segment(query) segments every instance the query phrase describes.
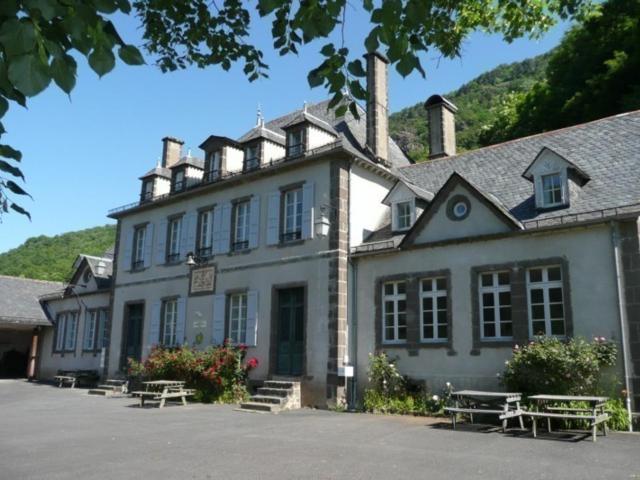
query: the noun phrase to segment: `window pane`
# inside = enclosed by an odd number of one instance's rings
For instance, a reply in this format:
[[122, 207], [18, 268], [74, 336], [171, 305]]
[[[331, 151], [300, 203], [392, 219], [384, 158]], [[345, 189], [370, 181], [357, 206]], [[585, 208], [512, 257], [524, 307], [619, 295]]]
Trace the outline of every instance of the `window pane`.
[[422, 280], [422, 291], [426, 292], [428, 291], [432, 291], [432, 280], [430, 279], [425, 279], [427, 280]]
[[405, 282], [398, 282], [397, 285], [397, 293], [400, 294], [405, 294], [406, 292], [406, 286]]
[[542, 280], [542, 269], [537, 268], [535, 269], [530, 269], [529, 272], [529, 281], [532, 282], [541, 282]]
[[437, 308], [440, 310], [446, 310], [447, 306], [447, 297], [445, 296], [441, 296], [437, 297]]
[[393, 295], [394, 293], [394, 284], [390, 283], [386, 283], [384, 286], [384, 291], [385, 295]]
[[530, 292], [530, 301], [532, 304], [543, 303], [544, 301], [544, 297], [543, 290], [541, 289], [531, 289]]
[[483, 329], [484, 338], [485, 337], [495, 337], [495, 324], [491, 323], [485, 323]]
[[438, 328], [438, 338], [442, 339], [446, 339], [447, 337], [447, 326], [446, 324], [444, 325], [440, 325]]
[[562, 302], [562, 288], [550, 288], [549, 291], [549, 301], [552, 302]]
[[398, 339], [401, 340], [406, 340], [406, 326], [402, 326], [398, 328]]
[[531, 311], [532, 309], [532, 318], [535, 320], [540, 320], [540, 319], [544, 320], [545, 317], [544, 312], [544, 305], [533, 305]]
[[551, 321], [551, 331], [552, 335], [565, 335], [564, 322], [563, 320], [554, 320], [556, 321]]
[[511, 311], [511, 307], [501, 307], [500, 310], [500, 319], [503, 321], [510, 321], [512, 320]]
[[406, 310], [406, 301], [404, 300], [398, 300], [398, 312], [401, 313], [405, 312]]
[[393, 314], [394, 310], [394, 302], [392, 301], [385, 301], [384, 304], [384, 312], [387, 314]]
[[482, 274], [481, 277], [481, 285], [484, 287], [493, 285], [493, 274], [488, 273], [490, 274]]
[[441, 325], [446, 325], [447, 323], [447, 312], [445, 311], [439, 311], [437, 315], [438, 323]]
[[496, 321], [495, 320], [495, 316], [494, 309], [492, 308], [484, 308], [483, 311], [483, 319], [485, 323], [492, 322]]
[[511, 303], [511, 293], [507, 291], [505, 292], [500, 292], [498, 293], [499, 297], [499, 304], [502, 305], [510, 305]]
[[546, 333], [545, 322], [543, 321], [533, 321], [532, 323], [533, 335], [545, 335]]
[[398, 325], [401, 326], [406, 326], [406, 314], [402, 313], [399, 313], [398, 316]]
[[424, 325], [423, 330], [423, 337], [426, 339], [434, 338], [434, 327], [431, 325]]
[[512, 336], [513, 335], [512, 328], [512, 323], [510, 322], [501, 322], [500, 326], [501, 330], [501, 336], [508, 337]]
[[483, 306], [487, 306], [486, 307], [495, 305], [494, 304], [494, 297], [493, 293], [483, 293], [482, 296], [482, 300]]
[[551, 304], [550, 307], [550, 318], [555, 319], [560, 318], [564, 318], [563, 308], [563, 304]]
[[394, 332], [394, 328], [392, 327], [387, 327], [385, 330], [385, 339], [388, 340], [395, 340]]
[[433, 309], [433, 299], [430, 297], [425, 297], [422, 299], [423, 309], [423, 310], [428, 311], [432, 311]]
[[510, 276], [509, 272], [502, 272], [498, 273], [498, 284], [501, 285], [509, 285], [510, 281]]
[[446, 283], [446, 279], [444, 278], [439, 278], [436, 280], [436, 284], [437, 290], [439, 290], [443, 291], [447, 289]]
[[550, 267], [548, 270], [548, 280], [550, 281], [554, 281], [561, 280], [561, 271], [560, 267]]

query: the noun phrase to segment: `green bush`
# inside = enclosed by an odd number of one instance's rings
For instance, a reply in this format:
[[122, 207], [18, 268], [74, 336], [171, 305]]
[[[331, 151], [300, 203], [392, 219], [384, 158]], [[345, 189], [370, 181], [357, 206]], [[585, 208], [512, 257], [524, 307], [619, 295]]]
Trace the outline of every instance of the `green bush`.
[[441, 395], [432, 395], [425, 389], [423, 384], [414, 382], [407, 377], [403, 377], [398, 371], [394, 360], [390, 359], [386, 353], [382, 352], [375, 355], [371, 354], [368, 375], [370, 388], [366, 389], [364, 395], [363, 407], [364, 411], [375, 413], [426, 415], [442, 414], [452, 390], [449, 383]]
[[602, 392], [602, 387], [600, 382], [603, 368], [612, 366], [616, 363], [617, 349], [615, 344], [600, 337], [588, 342], [582, 339], [573, 339], [564, 341], [551, 337], [543, 337], [523, 347], [514, 347], [512, 360], [508, 361], [501, 377], [502, 384], [510, 391], [522, 392], [526, 397], [535, 394], [594, 395]]
[[187, 346], [174, 348], [166, 348], [159, 346], [153, 348], [148, 358], [142, 363], [129, 359], [129, 375], [150, 380], [162, 379], [186, 381], [186, 387], [196, 390], [194, 397], [196, 401], [207, 403], [215, 402], [228, 403], [234, 403], [245, 399], [248, 395], [247, 383], [249, 371], [257, 366], [259, 361], [255, 358], [251, 358], [245, 361], [246, 349], [245, 345], [235, 345], [225, 342], [223, 346], [209, 348], [205, 350], [197, 350]]

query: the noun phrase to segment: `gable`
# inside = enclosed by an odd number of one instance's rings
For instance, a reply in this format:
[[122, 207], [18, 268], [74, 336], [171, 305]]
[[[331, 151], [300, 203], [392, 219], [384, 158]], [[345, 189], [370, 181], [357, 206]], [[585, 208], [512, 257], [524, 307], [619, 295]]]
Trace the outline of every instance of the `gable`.
[[412, 200], [417, 196], [402, 182], [398, 181], [383, 200], [383, 203], [390, 205], [394, 203]]
[[574, 172], [576, 176], [584, 183], [589, 180], [589, 176], [583, 171], [564, 157], [547, 147], [543, 147], [534, 160], [527, 168], [523, 174], [523, 177], [530, 180], [543, 175], [554, 173], [565, 172], [568, 170]]

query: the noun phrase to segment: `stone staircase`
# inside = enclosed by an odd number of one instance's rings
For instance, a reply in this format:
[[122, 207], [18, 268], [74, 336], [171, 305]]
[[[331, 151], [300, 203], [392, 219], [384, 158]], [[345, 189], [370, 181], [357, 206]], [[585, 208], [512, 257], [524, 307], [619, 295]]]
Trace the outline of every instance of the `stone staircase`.
[[107, 379], [105, 384], [101, 384], [94, 388], [89, 390], [87, 394], [94, 395], [98, 395], [109, 396], [127, 393], [128, 382], [126, 380], [114, 379]]
[[282, 410], [301, 408], [300, 387], [300, 382], [296, 381], [282, 380], [268, 380], [257, 390], [257, 394], [252, 396], [248, 401], [240, 404], [240, 409], [244, 411], [272, 413], [277, 413]]

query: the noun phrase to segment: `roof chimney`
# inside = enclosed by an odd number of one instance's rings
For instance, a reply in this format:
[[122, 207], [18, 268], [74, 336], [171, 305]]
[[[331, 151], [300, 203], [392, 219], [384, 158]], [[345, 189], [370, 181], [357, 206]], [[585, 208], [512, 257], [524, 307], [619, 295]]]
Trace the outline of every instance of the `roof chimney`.
[[424, 104], [427, 111], [429, 130], [429, 159], [435, 159], [448, 156], [452, 156], [456, 154], [455, 124], [455, 114], [457, 111], [457, 107], [445, 98], [439, 95], [431, 95]]
[[181, 149], [184, 142], [178, 139], [171, 137], [165, 137], [162, 139], [163, 145], [163, 150], [161, 166], [165, 168], [169, 168], [180, 160], [181, 154]]
[[372, 52], [365, 55], [367, 67], [367, 88], [368, 92], [367, 111], [366, 138], [367, 145], [378, 161], [387, 162], [389, 146], [388, 135], [388, 67], [389, 60], [383, 55], [377, 52]]

